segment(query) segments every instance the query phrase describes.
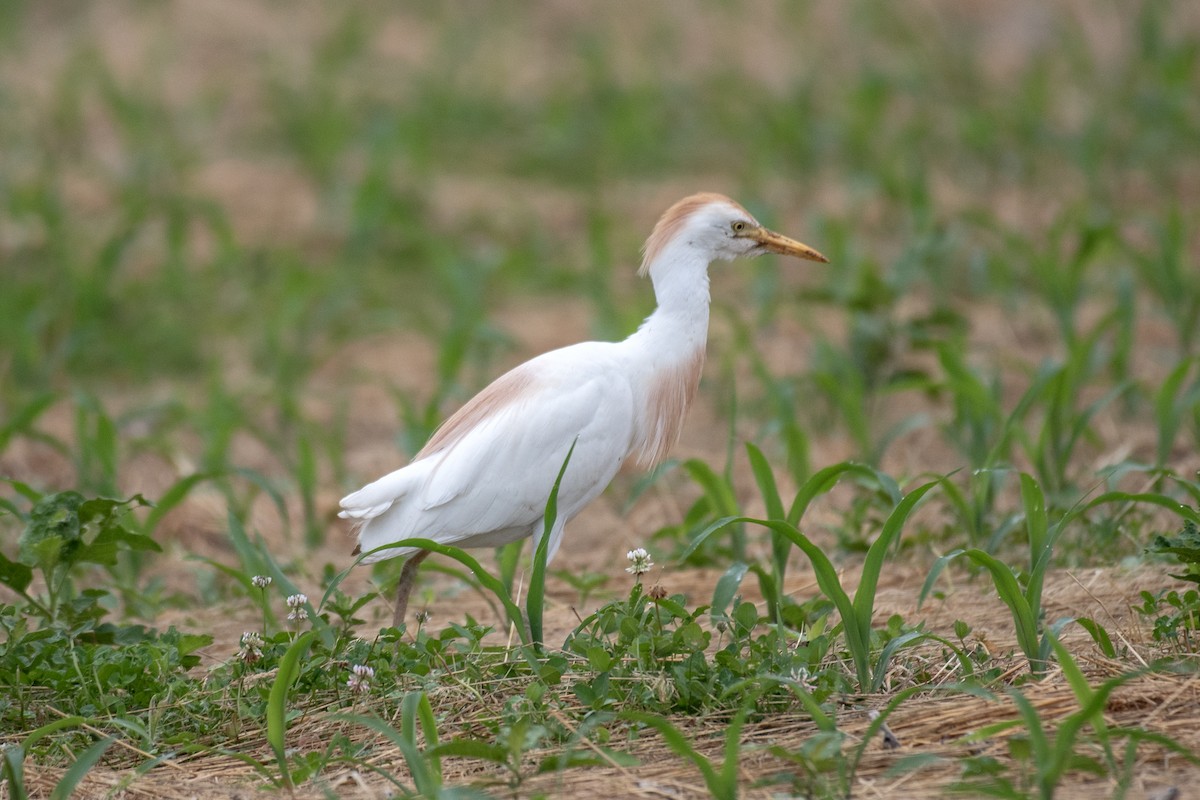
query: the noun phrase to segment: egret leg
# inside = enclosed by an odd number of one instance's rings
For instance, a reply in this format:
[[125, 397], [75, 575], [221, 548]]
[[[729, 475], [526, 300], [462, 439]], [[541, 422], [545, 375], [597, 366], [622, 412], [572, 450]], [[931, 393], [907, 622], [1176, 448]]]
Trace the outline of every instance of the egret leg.
[[427, 550], [420, 550], [408, 559], [403, 568], [398, 584], [396, 601], [394, 610], [393, 627], [398, 627], [404, 622], [410, 595], [415, 585], [417, 573], [421, 562], [432, 552]]

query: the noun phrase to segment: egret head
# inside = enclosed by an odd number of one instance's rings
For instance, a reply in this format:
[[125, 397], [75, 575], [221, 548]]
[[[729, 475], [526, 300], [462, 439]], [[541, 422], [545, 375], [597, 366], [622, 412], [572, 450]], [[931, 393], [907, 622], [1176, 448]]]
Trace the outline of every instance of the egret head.
[[668, 250], [682, 246], [705, 255], [710, 260], [727, 260], [773, 253], [826, 263], [826, 258], [811, 247], [765, 228], [739, 204], [721, 194], [701, 193], [684, 198], [667, 210], [657, 223], [644, 248], [644, 258], [639, 274], [648, 274], [654, 262]]

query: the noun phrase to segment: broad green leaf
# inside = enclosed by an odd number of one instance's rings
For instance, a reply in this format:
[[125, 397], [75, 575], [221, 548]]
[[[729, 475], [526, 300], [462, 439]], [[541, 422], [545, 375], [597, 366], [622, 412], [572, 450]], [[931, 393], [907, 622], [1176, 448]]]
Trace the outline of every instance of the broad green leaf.
[[79, 492], [65, 491], [45, 496], [36, 503], [30, 514], [30, 518], [19, 542], [21, 560], [28, 564], [36, 564], [44, 571], [48, 572], [60, 563], [72, 563], [74, 553], [82, 544], [82, 524], [79, 511], [85, 500]]
[[32, 568], [22, 563], [12, 561], [0, 552], [0, 583], [8, 587], [19, 594], [23, 594], [32, 581], [33, 575]]
[[738, 590], [748, 569], [747, 564], [740, 562], [735, 562], [721, 577], [717, 582], [714, 592], [710, 612], [714, 619], [725, 616], [730, 603]]

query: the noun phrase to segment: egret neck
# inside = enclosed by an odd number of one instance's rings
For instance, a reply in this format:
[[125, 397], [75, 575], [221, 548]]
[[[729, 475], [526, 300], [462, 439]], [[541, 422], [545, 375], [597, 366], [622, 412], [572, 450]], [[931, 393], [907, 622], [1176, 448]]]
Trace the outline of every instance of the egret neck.
[[633, 449], [639, 466], [648, 467], [662, 460], [678, 438], [687, 412], [696, 394], [704, 364], [710, 304], [708, 268], [712, 254], [696, 247], [685, 238], [675, 238], [654, 253], [654, 259], [644, 267], [651, 279], [657, 302], [657, 308], [625, 342], [625, 351], [631, 362], [631, 374], [638, 377], [633, 383], [638, 399], [638, 418]]

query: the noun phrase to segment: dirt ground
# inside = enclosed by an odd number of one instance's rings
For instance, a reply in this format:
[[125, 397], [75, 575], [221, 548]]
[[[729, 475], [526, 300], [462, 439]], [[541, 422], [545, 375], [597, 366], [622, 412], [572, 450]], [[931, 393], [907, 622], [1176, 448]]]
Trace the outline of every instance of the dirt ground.
[[[1018, 716], [1011, 701], [940, 692], [934, 687], [928, 694], [908, 700], [888, 721], [900, 747], [888, 749], [879, 742], [869, 743], [853, 784], [854, 797], [941, 797], [960, 776], [962, 756], [984, 754], [1007, 755], [1004, 734], [966, 746], [958, 741], [981, 727]], [[1119, 674], [1152, 652], [1144, 624], [1131, 609], [1134, 587], [1152, 588], [1163, 578], [1157, 570], [1091, 569], [1051, 573], [1046, 590], [1048, 617], [1089, 616], [1106, 626], [1120, 650], [1131, 655], [1120, 663], [1106, 660], [1079, 631], [1066, 639], [1092, 683]], [[1006, 609], [981, 581], [951, 583], [942, 598], [916, 610], [915, 598], [924, 575], [920, 570], [900, 567], [886, 571], [876, 605], [881, 619], [895, 612], [907, 619], [924, 619], [931, 630], [949, 631], [956, 619], [973, 626], [969, 641], [987, 648], [1016, 678], [1024, 671]], [[701, 778], [651, 733], [626, 748], [642, 762], [636, 767], [592, 767], [528, 778], [515, 795], [581, 796], [701, 798], [708, 796]], [[95, 769], [83, 786], [83, 796], [100, 796], [116, 789], [115, 797], [178, 800], [201, 798], [246, 798], [268, 795], [252, 769], [234, 759], [209, 756], [181, 759], [134, 779], [130, 770]], [[1154, 674], [1122, 685], [1111, 697], [1105, 719], [1111, 729], [1136, 726], [1168, 735], [1187, 747], [1200, 748], [1195, 720], [1200, 701], [1200, 676]], [[782, 787], [751, 788], [782, 768], [766, 750], [774, 744], [795, 749], [817, 731], [805, 714], [753, 722], [744, 730], [741, 772], [746, 797], [777, 797]], [[219, 608], [182, 613], [170, 621], [192, 630], [211, 631], [217, 639], [205, 654], [211, 663], [231, 657], [241, 631], [257, 621], [243, 609]], [[1131, 797], [1153, 797], [1166, 787], [1195, 787], [1196, 769], [1170, 754], [1144, 746], [1134, 773]], [[1045, 680], [1022, 689], [1047, 724], [1058, 724], [1079, 707], [1063, 675], [1055, 669]], [[388, 784], [369, 772], [343, 768], [323, 775], [339, 797], [370, 798], [387, 796]], [[547, 640], [556, 641], [574, 627], [577, 617], [571, 590], [552, 582], [547, 617]], [[840, 728], [852, 735], [851, 747], [868, 726], [867, 709], [883, 707], [889, 698], [886, 690], [879, 696], [848, 699], [837, 714]], [[469, 721], [473, 701], [451, 683], [431, 694], [430, 701], [448, 729], [458, 717]], [[718, 575], [702, 570], [665, 570], [660, 580], [669, 590], [706, 598]], [[705, 755], [720, 757], [727, 718], [689, 719], [688, 732]], [[434, 620], [441, 614], [489, 619], [490, 610], [478, 596], [438, 594], [433, 606]], [[1058, 798], [1110, 797], [1115, 783], [1075, 774], [1060, 787]], [[449, 759], [444, 762], [445, 780], [503, 780], [504, 776], [470, 761]], [[338, 725], [322, 720], [293, 726], [304, 741], [319, 740]], [[811, 574], [799, 566], [788, 587], [796, 596], [811, 596], [816, 590]], [[32, 768], [31, 785], [48, 792], [62, 771]], [[384, 752], [371, 763], [403, 776], [400, 754]], [[916, 770], [894, 773], [892, 768], [905, 757], [937, 756]], [[946, 653], [937, 647], [921, 651], [935, 674]], [[260, 759], [270, 760], [263, 743], [244, 750]], [[296, 796], [319, 798], [322, 792], [306, 786]], [[906, 676], [897, 672], [888, 680], [903, 686]], [[491, 790], [501, 797], [511, 793], [500, 784]], [[947, 681], [957, 665], [943, 664]], [[549, 753], [529, 753], [530, 764]]]
[[[935, 690], [906, 702], [889, 722], [901, 745], [893, 751], [871, 742], [853, 784], [856, 797], [938, 797], [959, 777], [963, 755], [1008, 752], [1001, 736], [966, 748], [956, 740], [981, 726], [1017, 716], [1010, 700], [942, 694]], [[576, 591], [555, 577], [548, 582], [546, 641], [560, 642], [584, 616], [607, 599], [626, 590], [629, 578], [621, 570], [626, 549], [646, 544], [649, 533], [681, 516], [695, 491], [679, 482], [666, 482], [625, 512], [619, 503], [633, 475], [627, 476], [571, 524], [554, 569], [614, 573], [607, 586], [580, 608]], [[1056, 571], [1048, 575], [1044, 598], [1048, 619], [1088, 616], [1103, 624], [1127, 658], [1120, 663], [1107, 661], [1078, 628], [1067, 640], [1093, 684], [1155, 658], [1146, 622], [1131, 609], [1142, 589], [1154, 592], [1174, 584], [1161, 568], [1108, 566]], [[930, 557], [895, 561], [884, 570], [877, 602], [877, 623], [894, 613], [948, 635], [957, 619], [972, 626], [971, 640], [984, 647], [1017, 678], [1024, 670], [1008, 610], [982, 577], [973, 581], [952, 566], [940, 579], [944, 597], [915, 607]], [[516, 794], [687, 798], [708, 796], [701, 778], [654, 735], [646, 735], [629, 747], [642, 766], [577, 769], [528, 779]], [[128, 798], [250, 798], [262, 792], [254, 771], [239, 761], [211, 756], [184, 758], [134, 779], [129, 769], [94, 770], [84, 785], [87, 797], [109, 792]], [[1199, 750], [1200, 677], [1156, 675], [1134, 680], [1114, 692], [1106, 718], [1111, 727], [1139, 725]], [[177, 586], [192, 583], [196, 567], [184, 557], [196, 553], [224, 561], [236, 560], [224, 533], [224, 510], [220, 498], [199, 493], [164, 522], [168, 553], [153, 568]], [[781, 766], [766, 750], [774, 744], [796, 748], [816, 731], [810, 720], [801, 715], [786, 719], [769, 718], [747, 726], [741, 771], [749, 797], [776, 797], [780, 787], [749, 788]], [[245, 605], [165, 611], [154, 624], [213, 634], [215, 643], [202, 652], [207, 668], [235, 654], [239, 635], [259, 622], [256, 610]], [[520, 344], [514, 360], [579, 335], [586, 313], [568, 306], [540, 312], [532, 308], [500, 309], [496, 316]], [[348, 460], [364, 476], [393, 466], [391, 406], [364, 388]], [[494, 620], [487, 602], [446, 576], [426, 576], [413, 602], [432, 613], [430, 625], [469, 614], [482, 621]], [[1142, 746], [1131, 796], [1150, 797], [1162, 787], [1195, 785], [1196, 769], [1152, 747]], [[719, 463], [724, 449], [714, 445], [713, 430], [724, 430], [712, 395], [702, 392], [677, 453]], [[372, 364], [406, 364], [406, 378], [416, 381], [430, 355], [426, 341], [400, 336], [355, 353]], [[646, 578], [697, 603], [707, 602], [721, 571], [680, 568], [662, 563]], [[1056, 672], [1042, 682], [1022, 687], [1048, 724], [1059, 722], [1079, 707], [1064, 677]], [[350, 562], [351, 535], [334, 516], [339, 489], [330, 486], [321, 501], [330, 518], [329, 542], [308, 557], [313, 567], [328, 562], [340, 568]], [[325, 776], [340, 797], [383, 797], [388, 785], [375, 775], [347, 770]], [[36, 469], [44, 476], [69, 473], [69, 467], [35, 446], [21, 446], [6, 456], [5, 471]], [[887, 703], [887, 691], [879, 697], [856, 698], [840, 709], [839, 726], [857, 736], [869, 725], [866, 710]], [[725, 719], [690, 719], [689, 731], [710, 755], [720, 755]], [[255, 523], [280, 557], [291, 546], [273, 509], [264, 501]], [[129, 491], [162, 491], [161, 463], [128, 464]], [[1114, 784], [1075, 775], [1061, 787], [1057, 798], [1109, 796]], [[936, 468], [937, 450], [896, 447], [899, 473]], [[796, 598], [813, 597], [818, 591], [809, 566], [797, 557], [790, 566], [788, 590]], [[466, 699], [451, 687], [430, 697], [436, 713], [447, 715], [448, 729]], [[813, 463], [831, 463], [844, 457], [845, 443], [835, 436], [814, 440]], [[478, 762], [447, 760], [446, 781], [482, 778]], [[813, 506], [811, 535], [821, 542], [820, 522], [836, 509], [836, 496]], [[914, 772], [890, 773], [899, 759], [917, 754], [939, 757]], [[365, 609], [370, 626], [387, 624], [392, 614], [384, 601], [377, 601]], [[354, 572], [341, 588], [352, 594], [370, 590], [368, 571]], [[60, 771], [31, 767], [31, 784], [49, 790]], [[1129, 450], [1153, 446], [1153, 431], [1126, 431]], [[403, 775], [403, 762], [395, 752], [377, 764]], [[746, 480], [740, 497], [754, 514], [754, 489]], [[300, 735], [320, 737], [328, 722], [315, 721]], [[767, 338], [762, 351], [789, 353], [791, 349]], [[851, 560], [842, 578], [853, 587], [857, 566]], [[742, 585], [746, 599], [757, 600], [754, 582]], [[945, 658], [940, 648], [928, 648], [925, 659]], [[328, 375], [331, 382], [350, 364], [343, 362]], [[305, 787], [297, 796], [321, 797], [318, 790]], [[887, 684], [904, 685], [904, 674], [895, 674]], [[249, 751], [269, 760], [265, 745]], [[954, 665], [945, 664], [948, 681]]]
[[[320, 14], [297, 13], [280, 26], [280, 9], [269, 4], [224, 2], [166, 4], [171, 42], [155, 41], [165, 19], [136, 14], [126, 4], [97, 5], [88, 29], [119, 75], [136, 75], [157, 48], [176, 48], [160, 79], [177, 97], [187, 97], [203, 83], [227, 83], [228, 129], [260, 112], [260, 96], [236, 76], [238, 69], [269, 56], [282, 71], [308, 58], [326, 23]], [[901, 746], [891, 751], [871, 742], [853, 785], [855, 797], [939, 798], [958, 776], [967, 747], [956, 741], [982, 725], [1017, 716], [1011, 702], [933, 692], [906, 702], [889, 722]], [[330, 396], [367, 369], [378, 381], [354, 384], [346, 465], [365, 480], [399, 466], [393, 436], [400, 423], [387, 386], [428, 393], [437, 353], [430, 341], [402, 332], [356, 342], [318, 371], [309, 391], [314, 416], [331, 407]], [[629, 473], [572, 523], [553, 569], [613, 573], [608, 586], [581, 608], [575, 591], [556, 577], [549, 581], [545, 639], [559, 642], [590, 609], [625, 589], [624, 552], [645, 544], [653, 530], [680, 519], [696, 493], [681, 480], [665, 480], [630, 509], [621, 507], [637, 474]], [[1094, 683], [1154, 658], [1146, 623], [1131, 609], [1141, 590], [1156, 591], [1175, 584], [1160, 568], [1111, 566], [1051, 572], [1044, 595], [1048, 618], [1089, 616], [1105, 626], [1128, 659], [1110, 663], [1077, 630], [1067, 639]], [[314, 190], [292, 166], [225, 153], [219, 136], [206, 163], [195, 174], [196, 188], [225, 206], [241, 240], [249, 242], [304, 235], [320, 225]], [[1018, 675], [1023, 668], [1008, 611], [987, 583], [950, 568], [941, 579], [945, 597], [915, 607], [933, 552], [924, 559], [889, 564], [881, 580], [876, 619], [895, 613], [944, 633], [959, 619], [973, 626], [972, 638]], [[630, 745], [641, 766], [577, 769], [528, 779], [518, 795], [687, 798], [708, 796], [699, 775], [651, 734]], [[137, 777], [128, 769], [95, 769], [84, 782], [80, 796], [182, 800], [269, 796], [251, 768], [234, 759], [211, 756], [178, 759]], [[582, 231], [586, 217], [581, 199], [542, 184], [440, 174], [427, 187], [433, 213], [449, 219], [496, 213], [517, 192], [556, 229]], [[1156, 674], [1131, 681], [1113, 693], [1105, 719], [1111, 727], [1140, 725], [1200, 751], [1200, 677]], [[233, 561], [221, 495], [201, 489], [167, 517], [161, 529], [167, 553], [151, 569], [186, 592], [194, 587], [196, 568], [188, 554]], [[495, 373], [546, 349], [589, 338], [588, 306], [585, 302], [512, 300], [488, 309], [491, 320], [517, 343], [495, 366]], [[984, 306], [962, 310], [971, 318], [971, 352], [981, 363], [1007, 365], [1014, 351], [1027, 363], [1058, 352], [1052, 319], [1034, 313], [1014, 319], [1002, 309]], [[732, 333], [715, 314], [707, 376], [673, 456], [723, 463], [727, 425], [710, 384]], [[164, 612], [153, 624], [213, 634], [215, 642], [203, 652], [204, 669], [233, 657], [239, 635], [259, 621], [255, 609], [230, 604]], [[795, 748], [816, 731], [809, 719], [799, 716], [751, 723], [745, 731], [742, 772], [747, 797], [776, 797], [781, 788], [750, 788], [780, 764], [766, 751], [771, 744]], [[716, 59], [738, 52], [745, 72], [770, 83], [791, 46], [768, 35], [769, 19], [732, 42], [713, 42], [711, 31], [685, 29], [697, 59]], [[981, 56], [988, 69], [1001, 73], [1021, 62], [1020, 41], [1037, 38], [1038, 3], [1022, 2], [1018, 14], [1002, 3], [941, 3], [955, 13], [989, 15], [1012, 31]], [[881, 467], [891, 475], [941, 473], [962, 460], [930, 426], [905, 435], [891, 447]], [[48, 10], [36, 56], [3, 66], [33, 92], [49, 92], [79, 33], [59, 26]], [[71, 486], [72, 466], [60, 453], [36, 442], [18, 441], [0, 457], [0, 472], [51, 486]], [[1131, 426], [1108, 410], [1093, 422], [1113, 447], [1082, 451], [1089, 468], [1151, 455], [1158, 435], [1151, 426]], [[1150, 798], [1167, 786], [1195, 793], [1200, 772], [1148, 745], [1140, 750], [1130, 796]], [[609, 205], [648, 230], [660, 208], [706, 179], [695, 175], [691, 181], [609, 187]], [[426, 577], [414, 602], [429, 607], [433, 625], [468, 614], [489, 621], [491, 610], [480, 597], [437, 575]], [[190, 467], [187, 441], [170, 458], [145, 455], [122, 467], [123, 491], [157, 497]], [[571, 3], [548, 2], [527, 67], [506, 91], [526, 91], [554, 69], [553, 27], [578, 25]], [[372, 40], [384, 58], [418, 64], [433, 45], [419, 14], [399, 15]], [[789, 373], [804, 369], [806, 327], [783, 318], [755, 342], [772, 369]], [[330, 524], [327, 543], [306, 557], [315, 577], [321, 564], [348, 565], [353, 544], [348, 529], [333, 516], [344, 487], [326, 485], [318, 500]], [[782, 221], [803, 219], [801, 203], [838, 208], [846, 199], [841, 187], [821, 184], [803, 197], [771, 185], [762, 191]], [[1078, 706], [1062, 673], [1022, 688], [1049, 724], [1065, 719]], [[648, 578], [705, 603], [720, 573], [661, 564]], [[1172, 340], [1168, 326], [1145, 315], [1136, 336], [1151, 355], [1133, 365], [1138, 378], [1160, 381], [1165, 368], [1152, 354]], [[339, 798], [387, 797], [388, 785], [373, 774], [349, 770], [325, 776]], [[267, 499], [256, 505], [253, 526], [284, 563], [293, 544]], [[1099, 51], [1120, 46], [1119, 14], [1080, 14]], [[843, 461], [853, 452], [844, 437], [813, 431], [812, 462], [818, 466]], [[735, 310], [748, 291], [743, 277], [728, 269], [714, 274], [713, 293], [719, 304]], [[273, 475], [281, 467], [258, 443], [242, 435], [233, 446], [237, 462]], [[997, 197], [999, 217], [1039, 221], [1047, 210], [1036, 197]], [[856, 736], [868, 727], [867, 709], [886, 704], [887, 694], [846, 704], [838, 725]], [[1110, 796], [1113, 783], [1073, 773], [1056, 798]], [[689, 730], [707, 754], [719, 754], [726, 720], [697, 718]], [[892, 422], [921, 410], [944, 419], [948, 408], [909, 396], [880, 411]], [[810, 567], [797, 557], [790, 566], [789, 592], [801, 599], [817, 594]], [[114, 388], [104, 400], [116, 409], [177, 387]], [[104, 193], [84, 176], [67, 188], [71, 203], [104, 205]], [[821, 543], [839, 494], [813, 505], [811, 536]], [[29, 765], [27, 778], [36, 796], [46, 796], [62, 771]], [[48, 433], [70, 438], [72, 413], [64, 403], [42, 419]], [[750, 514], [759, 513], [744, 456], [737, 463], [739, 496]], [[464, 704], [451, 685], [431, 698], [435, 712], [453, 717]], [[477, 762], [447, 760], [447, 781], [480, 777]], [[897, 760], [919, 754], [939, 757], [915, 771], [890, 773]], [[932, 182], [941, 205], [965, 201], [954, 182]], [[649, 292], [631, 270], [616, 286], [626, 298]], [[356, 571], [341, 587], [350, 594], [370, 590], [367, 570]], [[1180, 451], [1174, 468], [1188, 475], [1200, 468], [1200, 454]], [[836, 329], [845, 320], [815, 308], [806, 324]], [[846, 24], [833, 1], [818, 4], [832, 31]], [[365, 609], [371, 625], [389, 622], [391, 612], [381, 600]], [[784, 275], [781, 291], [800, 291], [809, 279], [802, 270]], [[496, 47], [522, 47], [527, 30], [507, 30]], [[974, 744], [971, 753], [1008, 751], [999, 737]], [[379, 765], [403, 774], [399, 753], [380, 756]], [[333, 723], [316, 721], [302, 735], [321, 738]], [[905, 313], [921, 313], [928, 299], [907, 298]], [[845, 580], [853, 586], [857, 565], [847, 563]], [[322, 797], [317, 789], [303, 788], [298, 797]], [[749, 580], [743, 588], [749, 600], [757, 590]], [[287, 499], [296, 518], [300, 500]], [[266, 747], [248, 750], [266, 760]]]

